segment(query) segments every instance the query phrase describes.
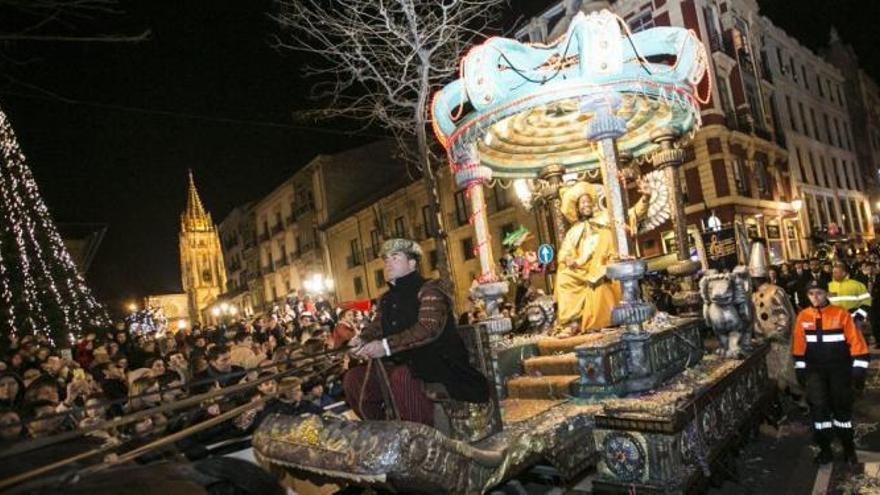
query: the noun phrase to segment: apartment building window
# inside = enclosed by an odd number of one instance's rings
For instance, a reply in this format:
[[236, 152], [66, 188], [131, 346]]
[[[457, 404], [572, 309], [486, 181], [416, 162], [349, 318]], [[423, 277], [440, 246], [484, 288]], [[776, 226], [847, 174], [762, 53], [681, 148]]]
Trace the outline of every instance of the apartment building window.
[[377, 288], [381, 288], [385, 286], [386, 281], [385, 280], [384, 273], [383, 269], [378, 269], [374, 271], [374, 281]]
[[835, 135], [836, 146], [843, 148], [843, 138], [840, 132], [840, 129], [839, 122], [836, 117], [833, 120]]
[[810, 172], [813, 178], [813, 184], [819, 184], [819, 171], [817, 170], [812, 151], [808, 151], [807, 154], [809, 165]]
[[470, 236], [461, 240], [461, 247], [462, 251], [463, 259], [467, 260], [474, 259], [475, 257], [473, 240]]
[[426, 238], [434, 234], [435, 229], [434, 226], [434, 217], [430, 214], [430, 206], [426, 205], [422, 207], [422, 218], [424, 233], [424, 235]]
[[403, 238], [407, 237], [405, 229], [405, 224], [404, 217], [401, 216], [394, 219], [394, 229], [396, 237]]
[[829, 98], [832, 103], [835, 102], [834, 90], [830, 78], [829, 80], [828, 78], [827, 83]]
[[837, 88], [838, 98], [838, 103], [842, 106], [844, 106], [845, 103], [843, 94], [841, 90], [841, 88], [838, 84]]
[[825, 127], [826, 135], [827, 142], [833, 146], [837, 146], [836, 135], [832, 136], [830, 122], [827, 114], [823, 114], [823, 122]]
[[846, 149], [851, 151], [852, 150], [851, 146], [850, 133], [848, 124], [845, 120], [843, 123], [843, 137], [845, 141], [846, 145], [845, 147]]
[[743, 160], [737, 157], [734, 161], [734, 176], [737, 192], [741, 195], [746, 196], [750, 195], [747, 179], [748, 175], [745, 169], [745, 164]]
[[803, 124], [804, 134], [812, 138], [811, 134], [802, 102], [798, 102], [798, 107], [801, 121]]
[[819, 156], [820, 161], [820, 165], [825, 182], [824, 187], [833, 187], [833, 183], [830, 179], [828, 168], [823, 154]]
[[855, 228], [854, 232], [863, 232], [863, 226], [861, 212], [857, 204], [854, 200], [850, 199], [849, 203], [851, 215], [853, 217], [853, 221]]
[[361, 252], [359, 243], [357, 238], [350, 240], [350, 258], [351, 260], [350, 267], [360, 265], [362, 261], [361, 260]]
[[805, 65], [801, 65], [801, 71], [803, 78], [804, 85], [805, 89], [809, 90], [810, 88], [808, 81]]
[[816, 76], [816, 82], [818, 89], [820, 97], [825, 97], [824, 91], [821, 78], [820, 77], [818, 73]]
[[363, 281], [361, 277], [360, 276], [356, 276], [353, 280], [353, 285], [354, 291], [356, 295], [360, 295], [363, 294]]
[[818, 127], [814, 109], [810, 107], [811, 124], [812, 122], [813, 134], [816, 140], [821, 140], [821, 138]]
[[460, 190], [455, 193], [455, 210], [457, 226], [461, 226], [468, 223], [470, 212], [469, 204], [466, 197], [465, 190]]
[[371, 250], [372, 256], [370, 257], [378, 257], [380, 246], [381, 237], [379, 231], [376, 229], [372, 229], [370, 233]]
[[851, 233], [854, 229], [852, 223], [851, 215], [847, 215], [848, 211], [845, 199], [840, 197], [838, 200], [840, 217], [839, 215], [840, 226], [846, 229]]
[[789, 57], [789, 65], [792, 78], [796, 83], [798, 80], [798, 75], [797, 75], [795, 63], [793, 57]]
[[651, 7], [648, 6], [627, 22], [632, 32], [637, 32], [654, 27], [654, 21]]
[[496, 207], [496, 211], [501, 211], [508, 208], [511, 205], [509, 193], [509, 189], [502, 188], [499, 184], [494, 187], [495, 201]]
[[781, 49], [778, 47], [775, 48], [778, 62], [778, 64], [782, 73], [786, 73], [786, 70]]
[[832, 156], [831, 161], [833, 172], [836, 178], [837, 187], [841, 188], [845, 188], [843, 175], [838, 168], [838, 163], [836, 158]]
[[796, 158], [799, 169], [800, 174], [800, 178], [803, 183], [808, 183], [809, 179], [806, 172], [802, 158], [801, 152], [799, 148], [795, 147]]
[[785, 96], [786, 105], [792, 129], [796, 132], [801, 132], [791, 103], [791, 99], [789, 95]]
[[429, 251], [428, 256], [429, 267], [432, 272], [438, 269], [439, 260], [437, 250], [436, 249]]
[[275, 222], [276, 228], [282, 226], [283, 224], [282, 215], [280, 211], [281, 210], [279, 210], [275, 212]]
[[818, 196], [817, 200], [819, 203], [819, 217], [820, 221], [818, 225], [823, 226], [827, 226], [829, 222], [830, 218], [830, 213], [827, 198], [823, 196]]

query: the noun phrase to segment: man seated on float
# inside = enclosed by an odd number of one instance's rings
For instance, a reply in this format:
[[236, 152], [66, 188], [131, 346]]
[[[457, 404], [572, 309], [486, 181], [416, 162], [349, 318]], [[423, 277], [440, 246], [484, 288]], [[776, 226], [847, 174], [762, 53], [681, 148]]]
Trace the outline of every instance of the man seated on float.
[[[611, 325], [611, 310], [621, 299], [620, 283], [606, 277], [606, 266], [617, 258], [614, 242], [614, 232], [607, 211], [600, 206], [600, 186], [584, 182], [578, 182], [561, 192], [561, 212], [571, 225], [565, 235], [559, 251], [559, 263], [554, 293], [558, 306], [558, 322], [560, 326], [555, 334], [559, 337], [567, 337], [577, 334], [600, 330]], [[628, 212], [628, 222], [633, 229], [636, 219], [644, 217], [648, 207], [646, 196], [650, 194], [647, 186], [640, 182], [639, 191], [644, 195]]]
[[[452, 309], [452, 297], [449, 284], [441, 280], [425, 280], [418, 271], [422, 250], [417, 242], [405, 239], [390, 239], [383, 244], [381, 254], [384, 264], [384, 275], [390, 289], [378, 299], [376, 318], [363, 329], [351, 352], [355, 358], [370, 359], [368, 363], [353, 367], [344, 375], [343, 386], [347, 403], [361, 418], [374, 420], [392, 418], [392, 411], [398, 411], [399, 419], [433, 426], [434, 404], [425, 391], [425, 383], [442, 385], [450, 398], [459, 401], [483, 403], [489, 400], [489, 383], [483, 375], [469, 364], [467, 350], [457, 331]], [[383, 390], [390, 390], [390, 404], [385, 402]]]

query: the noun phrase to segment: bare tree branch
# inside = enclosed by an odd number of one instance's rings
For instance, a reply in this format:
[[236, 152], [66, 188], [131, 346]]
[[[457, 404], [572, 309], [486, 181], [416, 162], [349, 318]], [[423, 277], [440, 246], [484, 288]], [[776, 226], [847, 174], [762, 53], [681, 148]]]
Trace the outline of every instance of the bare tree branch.
[[52, 42], [69, 42], [92, 43], [96, 42], [105, 43], [136, 43], [146, 41], [150, 39], [152, 31], [148, 29], [137, 35], [109, 35], [93, 37], [59, 36], [48, 35], [44, 36], [37, 35], [17, 34], [0, 34], [0, 41], [29, 41]]
[[75, 30], [83, 23], [106, 16], [123, 14], [118, 5], [118, 0], [0, 0], [0, 41], [76, 42], [116, 42], [129, 43], [147, 41], [150, 37], [151, 31], [147, 30], [135, 35], [96, 35], [77, 36]]
[[295, 113], [299, 119], [340, 118], [363, 120], [367, 126], [378, 122], [396, 138], [403, 159], [420, 170], [429, 193], [429, 206], [439, 228], [433, 234], [437, 240], [440, 275], [451, 281], [445, 246], [445, 237], [432, 165], [438, 163], [428, 137], [431, 95], [455, 77], [465, 48], [481, 41], [490, 25], [498, 18], [499, 8], [507, 0], [277, 0], [278, 9], [272, 16], [280, 25], [281, 31], [271, 42], [277, 49], [302, 51], [317, 56], [320, 65], [305, 67], [305, 74], [317, 79], [311, 95], [323, 103], [323, 108]]

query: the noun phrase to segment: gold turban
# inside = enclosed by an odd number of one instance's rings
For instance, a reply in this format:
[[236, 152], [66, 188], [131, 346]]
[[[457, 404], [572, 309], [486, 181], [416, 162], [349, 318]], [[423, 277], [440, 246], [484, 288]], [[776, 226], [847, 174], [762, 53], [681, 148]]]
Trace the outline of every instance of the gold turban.
[[562, 190], [561, 197], [561, 205], [560, 210], [564, 217], [571, 223], [578, 221], [578, 199], [585, 194], [590, 196], [594, 205], [594, 208], [598, 208], [600, 186], [587, 182], [579, 181], [572, 185]]

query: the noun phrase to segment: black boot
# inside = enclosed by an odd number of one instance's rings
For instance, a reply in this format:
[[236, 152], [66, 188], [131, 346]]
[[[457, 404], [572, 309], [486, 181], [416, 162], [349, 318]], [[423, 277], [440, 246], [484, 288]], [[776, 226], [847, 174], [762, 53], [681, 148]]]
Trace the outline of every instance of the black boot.
[[835, 428], [836, 433], [840, 441], [843, 448], [843, 459], [845, 463], [853, 466], [859, 463], [856, 452], [852, 428]]
[[814, 461], [816, 464], [823, 465], [830, 463], [833, 459], [833, 454], [831, 448], [831, 438], [830, 431], [826, 429], [827, 430], [820, 430], [815, 432], [815, 440], [820, 449], [819, 453], [814, 457]]

